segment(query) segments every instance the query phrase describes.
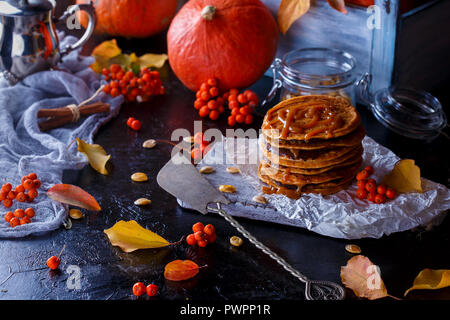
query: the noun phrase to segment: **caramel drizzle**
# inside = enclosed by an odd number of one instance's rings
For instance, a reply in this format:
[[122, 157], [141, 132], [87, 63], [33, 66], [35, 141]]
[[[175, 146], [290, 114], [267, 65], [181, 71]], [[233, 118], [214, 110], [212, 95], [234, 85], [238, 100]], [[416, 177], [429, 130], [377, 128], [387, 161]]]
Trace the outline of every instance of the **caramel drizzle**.
[[[269, 113], [268, 118], [269, 126], [272, 127], [276, 122], [281, 122], [283, 126], [280, 138], [286, 139], [289, 133], [299, 133], [309, 129], [313, 129], [305, 134], [305, 140], [308, 140], [320, 133], [327, 132], [327, 138], [333, 137], [334, 132], [342, 123], [342, 119], [340, 116], [333, 113], [329, 104], [324, 103], [310, 102], [311, 103], [300, 105], [292, 105], [282, 110], [278, 110], [275, 118], [274, 110]], [[292, 121], [303, 118], [313, 118], [307, 123], [294, 129], [291, 127]], [[321, 119], [326, 111], [326, 118], [322, 120]], [[299, 109], [303, 108], [299, 113]]]

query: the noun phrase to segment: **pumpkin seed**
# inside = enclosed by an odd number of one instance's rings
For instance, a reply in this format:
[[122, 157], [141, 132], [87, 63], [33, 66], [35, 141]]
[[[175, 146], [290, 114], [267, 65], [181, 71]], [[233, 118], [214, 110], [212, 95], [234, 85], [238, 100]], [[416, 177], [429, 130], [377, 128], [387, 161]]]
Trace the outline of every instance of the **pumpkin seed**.
[[144, 182], [148, 181], [148, 178], [146, 174], [141, 172], [136, 172], [138, 173], [134, 173], [131, 177], [132, 181], [139, 182]]
[[70, 218], [68, 216], [65, 221], [63, 223], [64, 228], [68, 230], [72, 228], [72, 222]]
[[84, 216], [83, 212], [79, 211], [81, 210], [75, 209], [70, 209], [69, 211], [69, 215], [71, 218], [76, 220], [79, 219], [83, 218]]
[[236, 247], [238, 247], [242, 245], [243, 244], [243, 240], [240, 237], [236, 236], [232, 236], [230, 239], [230, 244]]
[[232, 174], [236, 174], [240, 172], [239, 168], [235, 167], [228, 167], [227, 166], [226, 171]]
[[188, 143], [192, 143], [190, 144], [194, 143], [194, 137], [192, 136], [187, 136], [189, 137], [184, 137], [183, 140], [184, 141]]
[[150, 204], [151, 202], [151, 200], [146, 198], [140, 198], [136, 200], [135, 200], [134, 204], [140, 206], [145, 206]]
[[205, 174], [209, 174], [214, 172], [216, 170], [213, 167], [209, 166], [205, 166], [200, 169], [200, 173]]
[[267, 200], [264, 196], [260, 195], [255, 195], [257, 196], [254, 196], [252, 200], [255, 202], [257, 202], [263, 204], [267, 204]]
[[357, 254], [361, 253], [361, 248], [358, 246], [353, 244], [349, 244], [345, 246], [346, 251], [348, 251], [350, 253]]
[[230, 185], [220, 185], [219, 187], [219, 191], [227, 193], [233, 193], [237, 190], [236, 189], [234, 186]]
[[149, 139], [144, 142], [142, 146], [144, 147], [142, 148], [150, 148], [148, 149], [155, 147], [156, 145], [156, 140], [153, 139]]

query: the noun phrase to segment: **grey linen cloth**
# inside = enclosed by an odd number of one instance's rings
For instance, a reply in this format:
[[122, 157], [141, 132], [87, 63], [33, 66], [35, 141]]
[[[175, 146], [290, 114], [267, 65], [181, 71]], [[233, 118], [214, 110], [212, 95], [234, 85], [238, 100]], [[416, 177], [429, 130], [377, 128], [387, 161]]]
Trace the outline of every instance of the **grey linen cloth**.
[[[32, 172], [36, 172], [43, 185], [38, 191], [40, 195], [31, 203], [21, 203], [15, 200], [12, 207], [8, 209], [0, 204], [0, 238], [15, 238], [45, 232], [59, 228], [67, 216], [68, 210], [67, 206], [47, 198], [46, 191], [55, 184], [61, 183], [63, 170], [68, 169], [81, 169], [87, 162], [86, 157], [78, 152], [76, 142], [68, 148], [69, 144], [77, 137], [89, 143], [93, 143], [93, 136], [102, 125], [118, 114], [123, 97], [112, 98], [102, 93], [92, 101], [101, 101], [109, 103], [111, 107], [111, 113], [96, 114], [81, 119], [77, 122], [46, 132], [41, 132], [38, 126], [37, 111], [42, 108], [55, 108], [73, 104], [78, 104], [92, 96], [101, 84], [101, 77], [88, 67], [94, 62], [92, 57], [82, 57], [79, 51], [73, 51], [62, 60], [55, 70], [41, 72], [30, 75], [14, 86], [7, 86], [5, 79], [0, 85], [0, 175], [1, 183], [10, 182], [14, 187], [20, 184], [21, 177]], [[7, 211], [30, 207], [35, 208], [36, 214], [31, 223], [12, 228], [4, 219], [4, 215]], [[61, 47], [77, 41], [76, 37], [60, 35]]]

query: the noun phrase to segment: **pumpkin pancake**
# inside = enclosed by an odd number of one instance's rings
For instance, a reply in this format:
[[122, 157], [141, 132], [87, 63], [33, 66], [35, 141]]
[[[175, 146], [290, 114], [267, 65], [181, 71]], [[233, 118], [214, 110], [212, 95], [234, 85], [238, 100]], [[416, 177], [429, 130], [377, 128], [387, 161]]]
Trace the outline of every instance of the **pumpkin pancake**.
[[264, 137], [267, 143], [276, 148], [285, 149], [315, 150], [328, 148], [339, 147], [348, 147], [355, 146], [361, 143], [361, 142], [365, 136], [365, 129], [361, 124], [356, 130], [347, 135], [342, 137], [325, 140], [312, 140], [308, 141], [296, 140], [284, 140], [272, 139], [268, 137]]
[[269, 176], [273, 180], [274, 180], [283, 184], [296, 185], [319, 184], [332, 181], [341, 178], [345, 178], [349, 176], [353, 176], [359, 168], [362, 162], [357, 163], [328, 171], [327, 172], [315, 175], [304, 175], [288, 171], [281, 171], [273, 169], [269, 163], [261, 161], [260, 168], [261, 174]]
[[310, 169], [305, 169], [293, 167], [289, 167], [272, 163], [268, 160], [264, 158], [261, 160], [271, 166], [272, 170], [277, 170], [281, 172], [285, 172], [287, 171], [291, 173], [296, 173], [304, 175], [314, 175], [321, 174], [328, 171], [348, 166], [357, 164], [361, 167], [362, 161], [361, 154], [356, 154], [352, 157], [341, 163], [322, 168]]
[[302, 194], [309, 193], [318, 193], [324, 195], [328, 195], [336, 193], [347, 188], [351, 184], [354, 179], [354, 175], [350, 176], [346, 178], [338, 179], [334, 181], [328, 182], [321, 184], [308, 184], [300, 187], [296, 185], [282, 184], [272, 179], [268, 176], [263, 174], [258, 169], [258, 176], [262, 182], [264, 182], [267, 186], [263, 187], [263, 192], [269, 194], [277, 193], [285, 195], [293, 199], [298, 199]]
[[[362, 146], [361, 144], [356, 147], [343, 148], [337, 149], [313, 150], [307, 151], [303, 151], [298, 160], [295, 160], [285, 155], [273, 153], [267, 150], [266, 146], [261, 146], [262, 154], [272, 163], [290, 167], [305, 169], [314, 169], [328, 167], [342, 163], [347, 160], [354, 157], [357, 154], [362, 154]], [[303, 152], [307, 152], [307, 154], [303, 153]]]
[[263, 134], [270, 139], [293, 140], [299, 140], [304, 141], [320, 139], [330, 139], [344, 136], [356, 130], [361, 124], [360, 116], [354, 107], [350, 104], [348, 100], [342, 97], [335, 97], [323, 95], [310, 95], [308, 96], [298, 96], [281, 102], [267, 112], [263, 122], [262, 129]]

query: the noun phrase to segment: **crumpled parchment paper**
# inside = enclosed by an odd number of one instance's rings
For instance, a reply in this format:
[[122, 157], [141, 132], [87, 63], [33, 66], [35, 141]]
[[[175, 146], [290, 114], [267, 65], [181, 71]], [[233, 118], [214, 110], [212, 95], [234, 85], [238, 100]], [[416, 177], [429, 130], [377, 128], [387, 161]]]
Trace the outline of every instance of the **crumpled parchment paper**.
[[[443, 220], [445, 213], [450, 207], [450, 190], [443, 185], [422, 178], [423, 194], [411, 193], [401, 194], [395, 199], [380, 205], [356, 198], [356, 183], [347, 189], [333, 195], [323, 196], [316, 194], [306, 194], [296, 201], [281, 195], [264, 195], [268, 200], [268, 204], [264, 205], [252, 201], [253, 196], [261, 193], [261, 183], [257, 177], [257, 163], [249, 164], [248, 158], [261, 157], [257, 139], [246, 139], [246, 144], [241, 144], [241, 148], [236, 148], [238, 139], [224, 137], [223, 141], [217, 142], [199, 165], [198, 169], [207, 164], [214, 166], [216, 172], [204, 176], [215, 187], [224, 184], [231, 184], [237, 188], [237, 192], [233, 194], [224, 194], [230, 199], [231, 204], [224, 207], [230, 215], [301, 227], [326, 236], [348, 239], [371, 238], [377, 238], [396, 232], [404, 231], [420, 226], [425, 226], [431, 223], [439, 223]], [[371, 164], [375, 169], [375, 173], [371, 176], [380, 183], [385, 175], [390, 172], [399, 158], [393, 152], [366, 136], [363, 141], [364, 152], [363, 157], [363, 167]], [[240, 174], [229, 174], [225, 168], [230, 166], [236, 166], [241, 170]], [[179, 202], [183, 207], [190, 208], [187, 204]]]

